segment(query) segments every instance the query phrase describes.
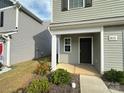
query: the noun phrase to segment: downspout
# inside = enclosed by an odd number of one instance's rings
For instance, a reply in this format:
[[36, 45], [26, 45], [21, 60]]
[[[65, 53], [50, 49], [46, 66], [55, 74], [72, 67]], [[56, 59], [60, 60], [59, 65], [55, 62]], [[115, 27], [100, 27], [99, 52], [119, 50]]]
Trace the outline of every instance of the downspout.
[[19, 10], [21, 7], [21, 5], [18, 6], [18, 3], [16, 3], [16, 29], [18, 29], [19, 25]]

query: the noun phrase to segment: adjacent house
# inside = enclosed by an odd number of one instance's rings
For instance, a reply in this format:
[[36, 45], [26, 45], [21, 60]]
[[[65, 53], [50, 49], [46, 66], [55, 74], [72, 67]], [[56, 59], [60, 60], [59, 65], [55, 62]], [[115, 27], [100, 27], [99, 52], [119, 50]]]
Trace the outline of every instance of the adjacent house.
[[100, 73], [102, 73], [111, 69], [115, 69], [119, 70], [124, 71], [124, 0], [52, 0], [52, 20], [49, 29], [52, 35], [52, 69], [54, 70], [56, 69], [56, 65], [57, 63], [76, 64], [90, 64], [94, 66]]
[[12, 64], [14, 64], [28, 60], [45, 56], [50, 54], [51, 36], [47, 30], [47, 28], [49, 24], [49, 22], [44, 22], [39, 18], [31, 12], [18, 2], [16, 2], [12, 0], [0, 0], [0, 63], [1, 61], [4, 65], [9, 66]]

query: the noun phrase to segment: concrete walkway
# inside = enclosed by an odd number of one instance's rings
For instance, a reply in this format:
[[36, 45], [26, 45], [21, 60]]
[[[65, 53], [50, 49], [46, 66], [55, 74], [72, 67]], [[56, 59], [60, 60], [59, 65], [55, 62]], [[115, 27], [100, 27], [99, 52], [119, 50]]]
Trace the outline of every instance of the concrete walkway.
[[124, 93], [124, 92], [115, 90], [110, 89], [111, 93]]
[[91, 76], [81, 75], [80, 78], [80, 83], [81, 93], [110, 93], [109, 89], [108, 89], [104, 83], [99, 77], [95, 76]]

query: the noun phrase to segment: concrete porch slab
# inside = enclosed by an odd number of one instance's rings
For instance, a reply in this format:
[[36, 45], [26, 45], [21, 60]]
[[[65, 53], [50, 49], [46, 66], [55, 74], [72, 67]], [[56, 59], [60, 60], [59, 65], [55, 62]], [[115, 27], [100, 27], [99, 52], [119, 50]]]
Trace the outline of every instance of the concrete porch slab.
[[60, 69], [64, 69], [71, 73], [83, 75], [96, 76], [100, 76], [100, 75], [96, 69], [91, 65], [87, 64], [81, 64], [77, 65], [69, 64], [58, 64], [57, 67], [57, 69], [62, 68]]

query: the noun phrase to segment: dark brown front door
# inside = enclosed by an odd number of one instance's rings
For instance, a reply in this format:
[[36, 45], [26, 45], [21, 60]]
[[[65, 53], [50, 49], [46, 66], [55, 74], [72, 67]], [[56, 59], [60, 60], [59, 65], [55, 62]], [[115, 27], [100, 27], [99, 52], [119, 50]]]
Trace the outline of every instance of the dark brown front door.
[[80, 38], [80, 63], [86, 63], [91, 64], [91, 53], [92, 55], [91, 51], [92, 53], [91, 45], [92, 39], [90, 38]]

